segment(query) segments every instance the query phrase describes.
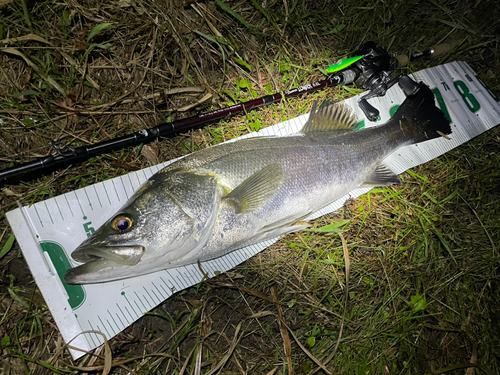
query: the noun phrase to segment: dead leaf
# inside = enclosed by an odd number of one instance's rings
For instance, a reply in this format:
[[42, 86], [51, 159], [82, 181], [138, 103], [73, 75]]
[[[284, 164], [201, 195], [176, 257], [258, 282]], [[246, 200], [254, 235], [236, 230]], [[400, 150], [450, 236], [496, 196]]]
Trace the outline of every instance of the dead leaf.
[[4, 188], [2, 191], [2, 193], [3, 193], [7, 196], [12, 196], [21, 197], [22, 195], [23, 194], [19, 194], [14, 192], [8, 188]]
[[[36, 41], [50, 45], [52, 44], [43, 38], [35, 34], [29, 34], [24, 36], [12, 38], [8, 38], [1, 40], [0, 39], [0, 43], [7, 44], [24, 41]], [[5, 5], [1, 3], [1, 2], [6, 0], [0, 0], [0, 6]]]
[[24, 85], [28, 84], [31, 78], [32, 73], [32, 69], [30, 68], [28, 68], [26, 72], [23, 76], [21, 82], [22, 85]]
[[185, 106], [176, 110], [179, 112], [181, 112], [186, 111], [198, 105], [211, 98], [212, 96], [213, 95], [209, 93], [205, 95], [204, 95], [200, 100], [192, 104]]
[[161, 163], [160, 162], [159, 157], [159, 146], [158, 141], [153, 142], [153, 143], [146, 145], [143, 146], [141, 152], [141, 156], [143, 156], [147, 161], [150, 167], [151, 166]]
[[86, 50], [86, 46], [85, 42], [79, 40], [78, 39], [75, 43], [77, 50], [81, 51], [85, 51]]

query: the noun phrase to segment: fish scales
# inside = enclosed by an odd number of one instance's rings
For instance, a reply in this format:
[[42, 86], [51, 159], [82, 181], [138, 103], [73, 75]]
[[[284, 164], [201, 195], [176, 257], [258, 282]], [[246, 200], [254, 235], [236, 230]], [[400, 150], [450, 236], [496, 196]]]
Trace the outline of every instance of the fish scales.
[[65, 278], [68, 283], [95, 283], [136, 276], [164, 269], [216, 258], [242, 247], [305, 228], [300, 220], [360, 186], [385, 186], [398, 183], [400, 179], [382, 163], [387, 156], [402, 146], [424, 141], [451, 133], [451, 129], [442, 112], [435, 106], [433, 94], [427, 86], [420, 84], [417, 94], [408, 97], [388, 123], [355, 132], [356, 120], [344, 106], [324, 104], [318, 110], [315, 102], [308, 121], [299, 134], [282, 137], [257, 137], [226, 143], [196, 152], [168, 166], [153, 176], [119, 212], [111, 218], [73, 252], [72, 257], [83, 264], [67, 272]]
[[[329, 200], [331, 195], [337, 195], [336, 191], [350, 189], [352, 184], [358, 186], [370, 170], [397, 147], [411, 142], [406, 139], [386, 135], [386, 127], [369, 128], [361, 134], [355, 132], [333, 137], [317, 135], [307, 136], [295, 136], [280, 138], [254, 138], [210, 148], [192, 158], [186, 156], [176, 168], [196, 169], [201, 172], [218, 174], [223, 184], [233, 189], [253, 173], [272, 163], [280, 163], [283, 169], [283, 184], [277, 197], [276, 202], [284, 195], [302, 195], [318, 183], [323, 192], [320, 196], [313, 196], [312, 200], [321, 199]], [[400, 131], [394, 125], [395, 133]], [[272, 201], [270, 205], [279, 203]]]
[[[196, 167], [200, 171], [213, 171], [220, 176], [222, 183], [226, 181], [232, 190], [252, 174], [271, 163], [279, 163], [283, 168], [283, 183], [275, 198], [269, 202], [260, 210], [247, 216], [226, 213], [227, 220], [218, 222], [215, 227], [213, 236], [200, 255], [200, 260], [209, 259], [223, 247], [226, 253], [250, 243], [254, 240], [240, 242], [243, 232], [253, 231], [256, 235], [262, 227], [289, 217], [294, 221], [318, 210], [362, 184], [373, 170], [375, 166], [398, 146], [394, 141], [396, 137], [387, 136], [380, 127], [366, 131], [367, 138], [353, 137], [349, 134], [335, 137], [305, 136], [271, 139], [251, 139], [246, 148], [236, 142], [227, 154], [205, 163], [197, 159], [194, 166], [191, 160], [186, 160], [186, 167]], [[282, 233], [270, 231], [259, 236], [258, 241], [273, 238]], [[243, 229], [237, 235], [227, 236], [229, 225]], [[396, 141], [401, 145], [411, 143], [401, 137]], [[230, 156], [233, 160], [233, 168], [225, 167]], [[260, 228], [252, 224], [257, 221], [262, 224]], [[258, 149], [259, 158], [255, 159], [255, 153]], [[275, 149], [285, 150], [276, 154]], [[238, 152], [238, 157], [234, 160], [234, 154]], [[361, 154], [359, 148], [365, 150]]]

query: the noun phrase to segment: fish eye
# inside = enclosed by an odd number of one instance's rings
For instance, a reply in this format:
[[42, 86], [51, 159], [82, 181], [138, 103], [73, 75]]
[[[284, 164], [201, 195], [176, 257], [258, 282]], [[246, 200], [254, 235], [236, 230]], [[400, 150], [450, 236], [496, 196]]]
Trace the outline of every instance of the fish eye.
[[126, 216], [122, 214], [115, 217], [112, 222], [112, 226], [115, 230], [120, 232], [124, 232], [128, 230], [132, 227], [133, 221], [129, 216]]

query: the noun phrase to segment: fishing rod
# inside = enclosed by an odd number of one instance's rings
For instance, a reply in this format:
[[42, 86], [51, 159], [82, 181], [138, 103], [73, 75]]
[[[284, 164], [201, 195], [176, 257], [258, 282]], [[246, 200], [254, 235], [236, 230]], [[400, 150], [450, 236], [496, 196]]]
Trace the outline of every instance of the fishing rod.
[[393, 78], [392, 74], [397, 67], [406, 65], [410, 61], [421, 58], [430, 58], [447, 53], [453, 45], [447, 44], [441, 44], [420, 53], [416, 53], [410, 56], [402, 55], [393, 58], [382, 48], [373, 42], [367, 42], [350, 58], [339, 61], [327, 69], [328, 75], [324, 80], [299, 87], [279, 93], [270, 94], [253, 100], [190, 117], [160, 124], [150, 129], [144, 129], [134, 133], [94, 144], [75, 148], [60, 142], [52, 142], [55, 153], [27, 163], [0, 170], [0, 184], [17, 183], [22, 176], [30, 172], [30, 180], [49, 171], [54, 171], [62, 167], [84, 161], [94, 156], [132, 146], [148, 143], [162, 137], [168, 138], [200, 127], [204, 124], [237, 113], [250, 110], [296, 96], [318, 90], [330, 86], [346, 85], [352, 83], [367, 90], [367, 94], [361, 98], [358, 104], [369, 120], [374, 121], [378, 116], [378, 110], [368, 103], [368, 99], [378, 96], [383, 96], [391, 86], [398, 82], [399, 77]]

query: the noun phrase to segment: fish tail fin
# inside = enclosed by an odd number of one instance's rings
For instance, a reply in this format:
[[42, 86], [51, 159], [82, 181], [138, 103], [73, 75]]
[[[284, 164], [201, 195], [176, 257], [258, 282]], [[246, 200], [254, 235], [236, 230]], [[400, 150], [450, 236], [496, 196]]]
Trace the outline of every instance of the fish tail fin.
[[452, 132], [449, 121], [441, 110], [436, 107], [433, 93], [429, 87], [423, 83], [419, 83], [419, 88], [416, 93], [406, 98], [393, 116], [390, 121], [395, 123], [401, 130], [405, 137], [409, 138], [413, 143], [417, 143], [447, 135]]

